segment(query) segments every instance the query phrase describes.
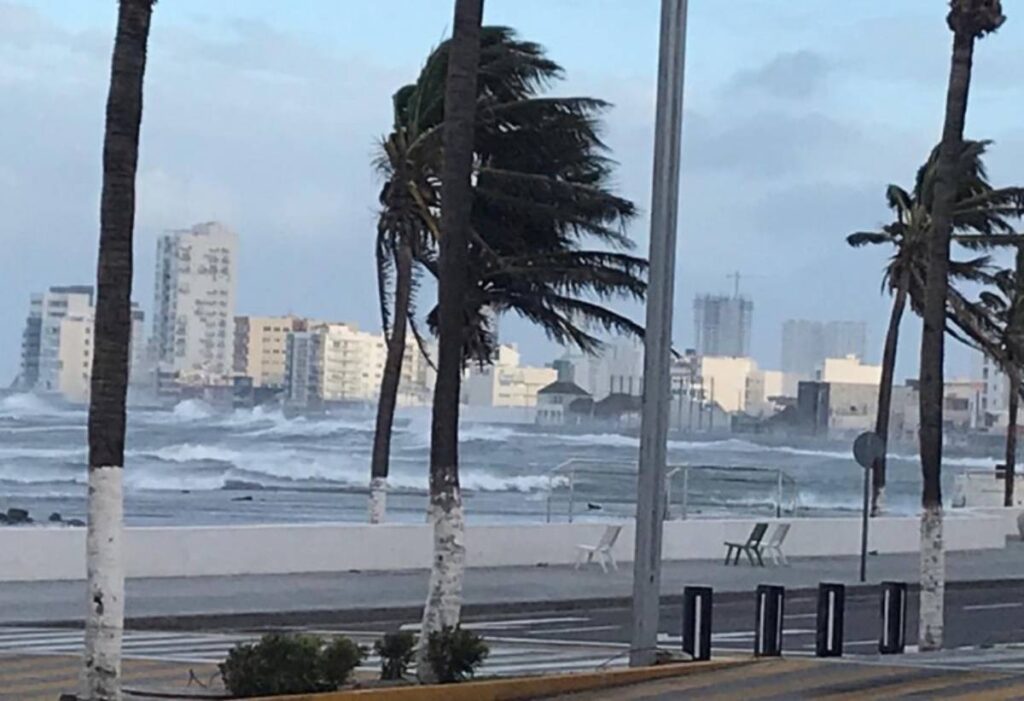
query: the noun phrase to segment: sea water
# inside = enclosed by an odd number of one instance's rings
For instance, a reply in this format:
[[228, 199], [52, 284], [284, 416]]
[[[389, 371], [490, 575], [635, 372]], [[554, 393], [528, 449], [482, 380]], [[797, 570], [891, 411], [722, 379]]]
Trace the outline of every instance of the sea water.
[[[278, 409], [217, 410], [190, 399], [170, 409], [130, 409], [126, 457], [126, 520], [133, 525], [202, 525], [366, 519], [366, 497], [374, 420], [371, 408], [314, 416], [287, 417]], [[600, 430], [570, 433], [541, 427], [468, 423], [460, 427], [460, 476], [469, 520], [479, 522], [566, 520], [572, 488], [573, 517], [583, 519], [633, 514], [638, 443], [635, 433]], [[693, 466], [684, 486], [681, 471], [671, 481], [671, 517], [682, 516], [685, 489], [687, 516], [707, 517], [774, 513], [778, 499], [778, 470], [784, 474], [782, 506], [788, 516], [849, 514], [860, 510], [863, 474], [842, 442], [825, 445], [794, 441], [760, 443], [750, 438], [673, 437], [669, 442], [669, 463]], [[32, 395], [16, 394], [0, 398], [0, 509], [27, 508], [38, 522], [57, 512], [65, 518], [84, 518], [87, 450], [85, 409], [59, 405]], [[425, 514], [429, 447], [429, 408], [400, 411], [393, 437], [388, 520], [422, 522]], [[890, 456], [886, 507], [893, 514], [917, 514], [920, 497], [919, 457], [906, 450]], [[944, 488], [948, 497], [954, 476], [964, 469], [994, 466], [994, 457], [950, 457], [944, 462]]]

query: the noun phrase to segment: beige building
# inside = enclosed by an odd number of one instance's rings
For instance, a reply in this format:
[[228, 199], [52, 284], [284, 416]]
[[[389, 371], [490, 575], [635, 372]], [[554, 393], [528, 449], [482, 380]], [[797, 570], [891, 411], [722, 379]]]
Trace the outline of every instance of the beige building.
[[817, 370], [817, 380], [822, 382], [848, 384], [864, 384], [879, 385], [881, 380], [881, 365], [864, 365], [857, 356], [848, 355], [843, 358], [826, 358]]
[[492, 365], [482, 367], [473, 366], [467, 371], [462, 384], [462, 403], [472, 406], [529, 407], [537, 406], [538, 391], [557, 381], [557, 372], [553, 368], [522, 366], [519, 352], [514, 345], [501, 345]]
[[251, 377], [254, 387], [266, 387], [279, 388], [285, 385], [288, 335], [293, 332], [307, 330], [308, 320], [293, 316], [273, 317], [239, 316], [234, 319], [234, 359], [233, 368], [236, 376]]
[[701, 373], [705, 393], [708, 400], [719, 405], [723, 410], [729, 413], [743, 412], [750, 413], [759, 413], [764, 404], [764, 379], [754, 359], [747, 357], [703, 356], [701, 360]]
[[87, 313], [65, 316], [60, 322], [59, 327], [57, 385], [49, 388], [58, 391], [66, 400], [77, 403], [85, 403], [89, 400], [94, 346], [93, 341], [94, 317], [91, 309]]

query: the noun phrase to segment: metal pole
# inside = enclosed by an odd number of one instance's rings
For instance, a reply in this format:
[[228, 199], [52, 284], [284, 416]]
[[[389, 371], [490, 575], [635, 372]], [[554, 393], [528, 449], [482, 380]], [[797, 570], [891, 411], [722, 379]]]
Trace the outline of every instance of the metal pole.
[[659, 612], [660, 578], [664, 502], [661, 494], [667, 449], [668, 416], [670, 412], [670, 376], [673, 302], [680, 161], [680, 147], [683, 110], [683, 83], [687, 0], [662, 0], [660, 32], [651, 217], [649, 285], [647, 303], [641, 435], [639, 456], [630, 666], [653, 665], [656, 659]]
[[575, 481], [575, 467], [570, 472], [570, 477], [568, 501], [568, 524], [573, 522], [574, 503], [575, 499], [574, 489]]
[[776, 514], [776, 518], [781, 518], [782, 513], [783, 491], [783, 473], [780, 468], [777, 472], [777, 495]]
[[871, 468], [864, 468], [863, 502], [862, 509], [861, 547], [860, 558], [859, 582], [866, 582], [866, 565], [868, 542], [869, 512], [871, 477]]
[[683, 468], [683, 492], [681, 512], [682, 511], [681, 517], [683, 520], [687, 519], [688, 505], [688, 501], [689, 473], [690, 469], [688, 466]]

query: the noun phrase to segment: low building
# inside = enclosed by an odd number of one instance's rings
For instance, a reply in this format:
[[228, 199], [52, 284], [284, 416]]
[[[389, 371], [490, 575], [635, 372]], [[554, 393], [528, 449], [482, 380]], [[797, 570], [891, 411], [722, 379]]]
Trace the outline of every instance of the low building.
[[294, 316], [273, 317], [245, 316], [237, 316], [234, 320], [234, 336], [233, 369], [235, 376], [249, 378], [253, 388], [283, 388], [285, 384], [285, 376], [287, 363], [287, 342], [289, 333], [305, 331], [309, 325], [309, 320]]
[[881, 365], [864, 365], [860, 358], [854, 355], [848, 355], [842, 358], [826, 358], [816, 371], [816, 380], [827, 383], [879, 385], [881, 380]]
[[557, 380], [539, 390], [537, 403], [536, 422], [540, 425], [563, 425], [580, 423], [584, 417], [589, 416], [594, 405], [592, 395], [588, 392], [572, 382]]
[[[387, 353], [386, 342], [382, 334], [361, 331], [354, 323], [318, 323], [303, 331], [293, 331], [288, 334], [285, 347], [284, 397], [287, 403], [300, 406], [309, 406], [335, 402], [375, 402], [379, 396]], [[433, 386], [434, 373], [413, 341], [406, 346], [398, 397], [399, 405], [423, 404], [429, 396]]]
[[524, 366], [520, 364], [520, 355], [515, 345], [501, 345], [498, 349], [491, 365], [480, 366], [474, 365], [469, 368], [462, 382], [462, 403], [472, 406], [515, 407], [532, 407], [538, 404], [538, 391], [559, 379], [555, 368]]
[[643, 379], [644, 349], [642, 341], [628, 337], [617, 337], [607, 342], [596, 354], [585, 354], [577, 350], [568, 351], [553, 364], [559, 371], [559, 378], [572, 382], [589, 393], [598, 402], [612, 394], [624, 394], [638, 397], [642, 395], [643, 387]]

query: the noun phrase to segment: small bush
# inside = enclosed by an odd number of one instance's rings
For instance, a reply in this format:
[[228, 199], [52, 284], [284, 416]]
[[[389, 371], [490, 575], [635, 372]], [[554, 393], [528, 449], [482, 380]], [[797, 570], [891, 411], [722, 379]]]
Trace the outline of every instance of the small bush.
[[429, 635], [427, 649], [427, 659], [435, 676], [440, 683], [446, 683], [462, 681], [473, 676], [477, 668], [482, 664], [489, 653], [489, 648], [481, 637], [456, 625], [455, 627], [446, 627]]
[[320, 663], [323, 679], [330, 685], [332, 689], [336, 689], [348, 682], [351, 674], [354, 670], [366, 657], [366, 649], [345, 637], [337, 637], [324, 646], [321, 652]]
[[346, 638], [338, 638], [325, 645], [323, 640], [316, 635], [266, 634], [261, 640], [253, 644], [239, 644], [229, 651], [227, 659], [218, 666], [226, 688], [233, 696], [243, 697], [322, 692], [335, 690], [347, 681], [352, 671], [363, 659], [365, 651]]
[[381, 680], [399, 680], [404, 677], [415, 653], [416, 638], [411, 632], [404, 631], [393, 633], [388, 633], [374, 643], [374, 651], [381, 659]]

